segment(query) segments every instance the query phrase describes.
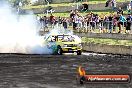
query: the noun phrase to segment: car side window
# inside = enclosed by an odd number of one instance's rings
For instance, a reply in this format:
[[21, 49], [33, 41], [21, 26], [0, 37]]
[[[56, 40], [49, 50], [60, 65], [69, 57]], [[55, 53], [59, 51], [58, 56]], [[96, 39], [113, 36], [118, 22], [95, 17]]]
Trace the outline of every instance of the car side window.
[[49, 42], [55, 42], [56, 41], [55, 36], [49, 36], [47, 40]]

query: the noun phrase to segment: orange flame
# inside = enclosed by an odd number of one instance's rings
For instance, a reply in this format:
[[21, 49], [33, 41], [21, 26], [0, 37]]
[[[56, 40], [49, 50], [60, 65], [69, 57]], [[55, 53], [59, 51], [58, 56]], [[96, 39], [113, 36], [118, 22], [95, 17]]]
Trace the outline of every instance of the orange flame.
[[86, 72], [85, 73], [84, 67], [83, 69], [80, 65], [78, 71], [80, 76], [85, 76]]

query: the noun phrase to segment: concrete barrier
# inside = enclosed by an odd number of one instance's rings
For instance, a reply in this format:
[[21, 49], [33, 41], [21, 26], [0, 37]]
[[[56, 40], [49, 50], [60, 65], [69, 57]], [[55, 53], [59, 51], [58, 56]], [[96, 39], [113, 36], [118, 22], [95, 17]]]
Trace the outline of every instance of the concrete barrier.
[[[110, 33], [87, 33], [89, 32], [85, 33], [79, 32], [74, 32], [74, 34], [79, 36], [80, 37], [94, 38], [98, 38], [111, 39], [125, 40], [132, 40], [132, 34], [124, 34], [114, 33], [108, 34]], [[49, 32], [49, 29], [45, 29], [44, 31], [40, 31], [39, 33], [40, 35], [44, 35], [44, 34]]]
[[132, 34], [124, 34], [112, 33], [113, 34], [105, 33], [73, 33], [81, 37], [95, 38], [105, 38], [114, 39], [127, 40], [132, 40]]
[[98, 44], [89, 43], [86, 43], [82, 44], [83, 48], [84, 51], [96, 52], [101, 53], [105, 53], [118, 54], [128, 55], [132, 55], [132, 46], [128, 46], [118, 45], [112, 45]]

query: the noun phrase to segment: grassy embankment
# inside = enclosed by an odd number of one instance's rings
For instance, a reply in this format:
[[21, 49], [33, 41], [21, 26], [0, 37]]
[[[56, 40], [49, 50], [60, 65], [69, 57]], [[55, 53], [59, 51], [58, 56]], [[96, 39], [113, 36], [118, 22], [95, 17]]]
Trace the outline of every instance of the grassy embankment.
[[132, 40], [122, 40], [114, 39], [110, 39], [96, 38], [89, 38], [83, 37], [82, 40], [83, 43], [87, 43], [100, 44], [113, 45], [121, 45], [128, 46], [132, 46]]
[[[49, 6], [55, 7], [62, 6], [76, 6], [76, 3], [63, 3], [59, 4], [54, 4], [44, 5], [40, 5], [34, 6], [30, 5], [22, 7], [24, 9], [29, 9], [27, 10], [32, 9], [38, 9], [36, 8], [40, 9], [45, 8]], [[92, 11], [93, 13], [101, 15], [105, 15], [103, 14], [108, 15], [112, 12], [109, 10], [96, 10]], [[105, 0], [88, 0], [90, 1], [86, 3], [91, 4], [95, 4], [95, 5], [99, 3], [104, 3], [107, 1]], [[64, 17], [69, 17], [69, 13], [68, 12], [64, 12], [62, 13], [53, 13], [54, 16], [59, 17], [59, 16]], [[79, 14], [84, 15], [85, 15], [89, 12], [91, 12], [91, 11], [86, 11], [88, 12], [82, 12]], [[124, 2], [124, 1], [124, 0], [118, 0], [116, 1], [119, 2]], [[45, 14], [39, 14], [37, 15], [42, 16], [47, 15]], [[125, 1], [128, 1], [130, 0], [125, 0]], [[125, 13], [127, 13], [126, 10]], [[81, 3], [80, 2], [80, 4], [81, 4]]]
[[[76, 6], [76, 3], [62, 3], [60, 4], [55, 4], [43, 5], [31, 6], [33, 5], [28, 5], [24, 7], [23, 8], [23, 9], [27, 9], [40, 8], [44, 8], [50, 6], [54, 7], [63, 6]], [[88, 2], [83, 2], [85, 3], [92, 4], [96, 4], [94, 5], [101, 3], [106, 3], [106, 0], [88, 0]], [[124, 2], [125, 1], [126, 2], [131, 0], [115, 0], [118, 2]], [[81, 2], [80, 3], [81, 5]]]

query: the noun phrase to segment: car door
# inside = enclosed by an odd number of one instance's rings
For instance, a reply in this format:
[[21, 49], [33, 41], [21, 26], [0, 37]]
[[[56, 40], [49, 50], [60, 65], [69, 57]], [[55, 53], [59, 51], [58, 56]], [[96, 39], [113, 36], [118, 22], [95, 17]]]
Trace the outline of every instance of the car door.
[[56, 45], [57, 40], [56, 42], [56, 36], [49, 36], [46, 41], [47, 41], [47, 46], [48, 48], [53, 50], [53, 52], [55, 52], [57, 48], [57, 43]]

